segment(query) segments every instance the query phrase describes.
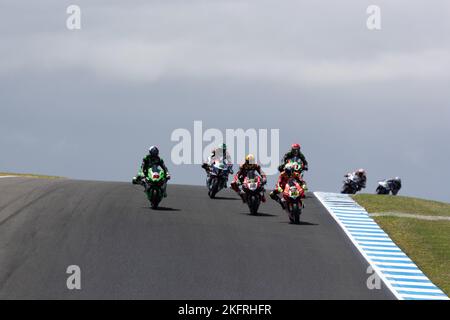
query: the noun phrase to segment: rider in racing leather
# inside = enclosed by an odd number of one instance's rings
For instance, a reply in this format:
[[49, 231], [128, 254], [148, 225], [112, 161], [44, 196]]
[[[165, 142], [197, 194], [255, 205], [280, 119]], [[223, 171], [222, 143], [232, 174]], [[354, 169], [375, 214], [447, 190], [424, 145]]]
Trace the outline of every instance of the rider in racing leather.
[[[270, 194], [271, 198], [279, 203], [284, 210], [285, 208], [285, 201], [283, 197], [279, 198], [279, 194], [283, 192], [287, 182], [292, 178], [296, 179], [300, 184], [301, 185], [303, 185], [303, 181], [301, 175], [296, 171], [294, 169], [290, 164], [288, 164], [284, 166], [284, 170], [283, 171], [280, 175], [277, 182], [276, 187]], [[302, 197], [304, 197], [304, 190], [302, 193]]]
[[[261, 176], [262, 180], [262, 184], [265, 184], [267, 181], [266, 175], [261, 168], [261, 166], [255, 162], [255, 158], [253, 154], [248, 154], [245, 158], [245, 163], [241, 164], [238, 171], [234, 177], [232, 184], [231, 182], [231, 187], [234, 191], [240, 195], [241, 199], [245, 202], [245, 192], [240, 189], [240, 186], [244, 181], [250, 171], [255, 171]], [[266, 201], [264, 193], [263, 193], [261, 198], [262, 202]]]
[[[159, 149], [155, 146], [151, 146], [149, 149], [149, 153], [143, 159], [140, 172], [133, 179], [133, 184], [139, 184], [142, 179], [148, 175], [148, 170], [153, 166], [159, 166], [164, 172], [166, 177], [166, 181], [170, 179], [170, 175], [166, 166], [162, 158], [159, 157]], [[162, 187], [165, 198], [167, 196], [166, 189], [167, 183], [164, 183], [163, 187]]]
[[[222, 144], [222, 145], [215, 149], [213, 149], [207, 160], [207, 161], [202, 164], [202, 167], [206, 172], [208, 176], [208, 180], [207, 182], [209, 186], [210, 181], [210, 177], [209, 173], [212, 166], [217, 162], [221, 162], [226, 165], [232, 165], [232, 162], [231, 157], [228, 152], [226, 144]], [[228, 182], [228, 175], [226, 178]]]
[[222, 162], [225, 164], [231, 164], [232, 162], [231, 158], [227, 150], [227, 148], [226, 144], [223, 144], [217, 148], [212, 150], [207, 160], [202, 166], [207, 172], [209, 172], [209, 168], [217, 161]]
[[303, 170], [307, 171], [308, 169], [308, 163], [304, 155], [301, 151], [301, 146], [297, 143], [295, 143], [291, 145], [291, 150], [285, 154], [283, 158], [282, 163], [278, 168], [278, 169], [281, 173], [284, 169], [284, 166], [292, 159], [296, 157], [299, 157], [303, 164], [304, 168]]
[[344, 177], [348, 178], [355, 177], [355, 180], [353, 180], [357, 183], [358, 187], [358, 191], [366, 187], [367, 178], [366, 173], [364, 169], [359, 169], [356, 171], [351, 173], [347, 173]]

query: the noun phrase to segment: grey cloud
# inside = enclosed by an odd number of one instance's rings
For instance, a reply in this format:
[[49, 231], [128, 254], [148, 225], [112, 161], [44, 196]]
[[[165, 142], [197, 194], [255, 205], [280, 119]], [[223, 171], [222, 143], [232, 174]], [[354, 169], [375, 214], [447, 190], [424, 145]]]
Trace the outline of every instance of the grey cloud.
[[[337, 190], [345, 171], [365, 166], [369, 173], [369, 191], [375, 188], [376, 180], [400, 174], [406, 183], [402, 193], [450, 201], [446, 182], [450, 177], [448, 140], [450, 115], [448, 86], [450, 82], [449, 4], [446, 0], [430, 3], [426, 1], [377, 1], [382, 9], [383, 29], [374, 33], [365, 29], [365, 10], [371, 1], [282, 1], [146, 1], [126, 3], [120, 1], [80, 1], [83, 18], [81, 31], [71, 32], [65, 29], [65, 8], [71, 1], [44, 1], [29, 3], [22, 1], [5, 1], [1, 22], [0, 65], [0, 170], [39, 172], [89, 179], [126, 180], [135, 173], [141, 157], [149, 144], [158, 144], [167, 159], [173, 146], [169, 136], [175, 128], [192, 128], [194, 120], [203, 120], [205, 128], [280, 128], [282, 148], [287, 148], [294, 141], [300, 141], [311, 163], [311, 170], [307, 176], [312, 188], [318, 190]], [[175, 183], [203, 183], [203, 172], [196, 166], [172, 166]]]

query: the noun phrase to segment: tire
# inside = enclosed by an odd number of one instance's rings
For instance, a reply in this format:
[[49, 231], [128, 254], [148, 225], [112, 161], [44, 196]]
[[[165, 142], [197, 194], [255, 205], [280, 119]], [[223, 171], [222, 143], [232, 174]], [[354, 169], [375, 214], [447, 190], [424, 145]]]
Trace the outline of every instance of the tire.
[[345, 185], [344, 185], [342, 190], [341, 193], [344, 194], [356, 194], [357, 190], [356, 190], [351, 187], [352, 186], [347, 184]]
[[286, 209], [288, 212], [290, 223], [293, 224], [295, 223], [295, 220], [293, 212], [293, 207], [288, 203], [286, 203]]
[[299, 224], [300, 222], [300, 218], [301, 210], [298, 203], [293, 203], [292, 206], [291, 211], [293, 219], [293, 223], [295, 224]]
[[159, 204], [161, 200], [161, 198], [157, 189], [153, 189], [151, 195], [151, 199], [150, 201], [152, 210], [153, 209], [157, 209]]
[[385, 188], [381, 186], [378, 186], [376, 190], [376, 193], [380, 195], [386, 195], [390, 193], [390, 191]]
[[349, 191], [349, 187], [348, 185], [344, 185], [341, 191], [342, 194], [347, 194], [351, 193]]
[[218, 182], [217, 178], [216, 178], [211, 181], [211, 186], [209, 191], [208, 194], [211, 199], [214, 199], [218, 191]]
[[255, 195], [251, 195], [248, 199], [247, 201], [251, 216], [252, 215], [256, 215], [258, 214], [259, 204], [260, 206], [260, 201], [259, 197]]

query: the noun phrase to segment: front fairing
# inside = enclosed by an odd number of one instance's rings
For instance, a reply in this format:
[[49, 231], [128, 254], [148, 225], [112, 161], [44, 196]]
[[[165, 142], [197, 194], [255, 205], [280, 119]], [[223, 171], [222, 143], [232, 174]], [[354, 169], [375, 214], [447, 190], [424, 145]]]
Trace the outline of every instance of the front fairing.
[[260, 188], [260, 183], [259, 179], [246, 179], [244, 183], [244, 187], [247, 191], [252, 192], [258, 192]]
[[148, 174], [146, 179], [149, 184], [154, 186], [158, 186], [162, 185], [165, 181], [166, 177], [164, 172], [161, 168], [157, 167], [152, 167], [154, 168], [149, 169]]
[[222, 177], [226, 177], [230, 174], [231, 170], [231, 167], [232, 166], [221, 163], [215, 163], [212, 167], [211, 174], [215, 176]]
[[222, 175], [223, 169], [223, 168], [214, 165], [212, 168], [211, 172], [209, 173], [213, 176], [218, 176]]
[[390, 189], [390, 186], [387, 181], [379, 181], [378, 184], [382, 187], [386, 189]]
[[350, 185], [354, 186], [358, 186], [360, 181], [360, 179], [355, 175], [349, 175], [349, 177], [348, 175], [344, 181], [344, 183]]
[[292, 179], [286, 184], [283, 194], [284, 198], [292, 202], [302, 201], [301, 200], [302, 196], [303, 198], [304, 191], [300, 185], [296, 180]]

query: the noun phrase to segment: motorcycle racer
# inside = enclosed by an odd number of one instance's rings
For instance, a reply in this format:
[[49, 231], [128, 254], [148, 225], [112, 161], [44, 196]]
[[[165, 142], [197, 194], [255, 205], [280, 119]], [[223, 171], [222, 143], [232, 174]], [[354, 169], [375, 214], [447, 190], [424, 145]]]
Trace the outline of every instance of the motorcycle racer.
[[292, 159], [296, 157], [301, 158], [299, 159], [303, 162], [304, 168], [306, 172], [308, 169], [308, 163], [304, 155], [301, 151], [301, 147], [299, 143], [295, 143], [291, 145], [291, 150], [285, 154], [283, 158], [282, 163], [278, 168], [278, 169], [281, 173], [283, 171], [286, 164], [287, 163]]
[[351, 173], [347, 173], [344, 177], [348, 178], [355, 177], [355, 182], [357, 183], [358, 187], [358, 188], [357, 192], [366, 187], [367, 178], [365, 169], [360, 168], [362, 169], [355, 170], [357, 171]]
[[292, 178], [296, 179], [300, 184], [301, 185], [303, 185], [303, 181], [301, 175], [296, 171], [294, 169], [290, 164], [285, 164], [284, 169], [280, 175], [277, 182], [275, 189], [270, 193], [270, 197], [274, 200], [280, 204], [283, 210], [285, 209], [284, 199], [279, 197], [279, 194], [282, 193], [285, 187], [287, 182]]
[[222, 144], [222, 145], [212, 150], [210, 155], [205, 163], [203, 163], [202, 168], [203, 168], [208, 171], [208, 170], [216, 161], [222, 162], [225, 164], [231, 164], [232, 162], [231, 158], [227, 150], [227, 148], [226, 144]]
[[[166, 166], [163, 160], [159, 155], [159, 150], [157, 146], [152, 146], [149, 148], [149, 152], [143, 159], [139, 173], [133, 179], [133, 184], [139, 184], [142, 179], [148, 175], [148, 170], [153, 166], [160, 166], [164, 172], [166, 177], [166, 181], [170, 179], [170, 175]], [[163, 187], [164, 197], [167, 197], [166, 186], [167, 188], [167, 183], [164, 183]]]
[[[240, 186], [244, 181], [245, 178], [250, 171], [255, 171], [261, 176], [263, 186], [267, 182], [267, 178], [260, 165], [255, 162], [255, 158], [253, 154], [248, 154], [245, 158], [245, 163], [241, 164], [238, 171], [234, 177], [232, 184], [231, 182], [231, 187], [234, 191], [239, 194], [244, 203], [245, 201], [245, 193], [241, 190]], [[266, 200], [264, 194], [264, 192], [261, 199], [264, 203]]]
[[[222, 145], [211, 151], [211, 153], [208, 158], [207, 161], [202, 164], [202, 167], [206, 172], [208, 176], [207, 183], [208, 186], [210, 182], [210, 174], [209, 174], [212, 166], [217, 162], [221, 162], [226, 165], [228, 166], [232, 166], [232, 161], [230, 156], [227, 150], [227, 148], [226, 144], [222, 144]], [[232, 169], [231, 172], [232, 174]]]

